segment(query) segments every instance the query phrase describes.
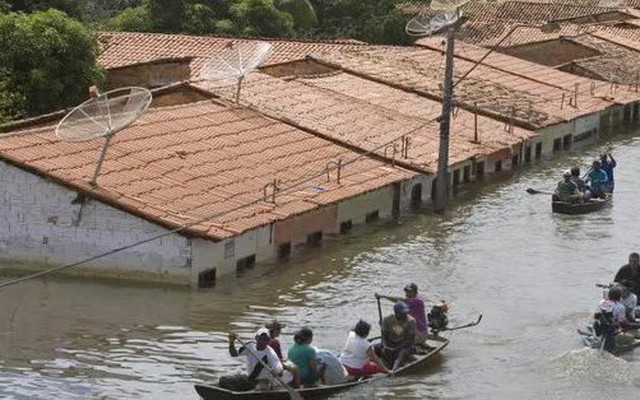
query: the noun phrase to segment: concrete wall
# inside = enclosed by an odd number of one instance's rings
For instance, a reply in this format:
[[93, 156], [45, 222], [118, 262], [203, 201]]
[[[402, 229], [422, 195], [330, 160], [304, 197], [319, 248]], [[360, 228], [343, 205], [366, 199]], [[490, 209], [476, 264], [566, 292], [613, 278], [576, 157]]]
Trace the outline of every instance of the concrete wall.
[[[4, 260], [2, 269], [15, 268], [38, 269], [47, 266], [58, 266], [72, 263], [167, 232], [164, 228], [100, 202], [87, 200], [78, 221], [80, 204], [71, 204], [78, 193], [6, 163], [0, 162], [0, 231], [0, 257]], [[190, 267], [190, 243], [188, 239], [177, 234], [171, 234], [162, 238], [74, 268], [68, 272], [109, 277], [180, 283], [189, 283]]]
[[241, 259], [255, 255], [255, 259], [256, 263], [272, 262], [274, 258], [274, 247], [272, 243], [272, 225], [267, 225], [246, 232], [238, 236], [226, 239], [220, 242], [212, 242], [204, 239], [196, 238], [193, 239], [193, 256], [191, 282], [193, 286], [197, 285], [199, 274], [204, 271], [214, 268], [216, 269], [216, 277], [224, 279], [225, 276], [235, 276], [237, 272], [236, 263]]
[[138, 86], [148, 88], [154, 88], [164, 86], [169, 84], [190, 79], [190, 69], [188, 60], [170, 61], [162, 61], [107, 70], [107, 74], [105, 84], [105, 90], [129, 86]]
[[380, 219], [391, 219], [393, 215], [393, 203], [394, 191], [393, 186], [387, 186], [377, 190], [351, 198], [339, 203], [337, 210], [337, 217], [338, 225], [343, 222], [351, 220], [354, 225], [365, 223], [367, 215], [377, 211]]
[[213, 96], [208, 96], [198, 91], [183, 87], [172, 91], [163, 92], [158, 94], [154, 94], [151, 107], [162, 107], [193, 103], [209, 99]]
[[504, 47], [499, 50], [500, 52], [542, 65], [553, 66], [561, 65], [575, 60], [600, 55], [596, 50], [568, 40], [560, 38], [560, 39], [508, 47]]
[[411, 179], [401, 183], [400, 210], [400, 214], [402, 215], [415, 208], [412, 202], [412, 190], [418, 185], [420, 185], [420, 208], [427, 206], [431, 203], [431, 192], [433, 177], [425, 174], [422, 174]]
[[307, 235], [320, 231], [325, 235], [338, 233], [338, 225], [337, 221], [338, 209], [337, 205], [330, 205], [281, 221], [274, 222], [273, 237], [273, 244], [276, 246], [289, 242], [293, 245], [307, 243]]

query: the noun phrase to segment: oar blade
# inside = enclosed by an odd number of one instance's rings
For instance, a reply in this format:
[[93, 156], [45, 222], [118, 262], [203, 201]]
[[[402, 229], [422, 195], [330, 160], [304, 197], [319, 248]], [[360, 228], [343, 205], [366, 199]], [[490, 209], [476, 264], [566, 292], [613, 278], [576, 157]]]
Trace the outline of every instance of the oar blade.
[[538, 191], [532, 188], [527, 188], [526, 191], [527, 193], [532, 194], [537, 194], [538, 192]]

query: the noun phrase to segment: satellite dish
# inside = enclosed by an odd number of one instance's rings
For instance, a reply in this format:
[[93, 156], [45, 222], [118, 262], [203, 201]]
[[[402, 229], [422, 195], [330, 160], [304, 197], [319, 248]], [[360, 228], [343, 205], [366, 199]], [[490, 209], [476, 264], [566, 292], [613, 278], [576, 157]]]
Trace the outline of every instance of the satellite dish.
[[431, 10], [444, 11], [453, 11], [457, 10], [471, 0], [432, 0], [430, 6]]
[[272, 54], [273, 48], [271, 44], [264, 42], [254, 41], [256, 42], [240, 42], [238, 43], [230, 42], [226, 49], [213, 55], [207, 62], [200, 73], [200, 77], [205, 80], [215, 81], [233, 78], [237, 79], [237, 84], [236, 103], [239, 103], [242, 82], [243, 78], [250, 72], [257, 68]]
[[598, 6], [601, 7], [619, 7], [623, 6], [624, 2], [624, 0], [601, 0], [598, 2]]
[[408, 35], [420, 37], [439, 33], [457, 23], [462, 15], [461, 11], [455, 10], [457, 11], [447, 11], [439, 14], [433, 17], [430, 17], [424, 14], [417, 15], [410, 20], [405, 27], [405, 30]]
[[153, 97], [149, 90], [139, 87], [127, 87], [109, 91], [99, 95], [95, 89], [92, 94], [92, 98], [79, 105], [67, 114], [56, 127], [56, 134], [59, 139], [69, 142], [79, 142], [91, 140], [100, 137], [106, 137], [93, 177], [90, 182], [93, 186], [97, 186], [97, 178], [103, 162], [109, 142], [114, 134], [128, 126], [141, 116], [150, 106]]

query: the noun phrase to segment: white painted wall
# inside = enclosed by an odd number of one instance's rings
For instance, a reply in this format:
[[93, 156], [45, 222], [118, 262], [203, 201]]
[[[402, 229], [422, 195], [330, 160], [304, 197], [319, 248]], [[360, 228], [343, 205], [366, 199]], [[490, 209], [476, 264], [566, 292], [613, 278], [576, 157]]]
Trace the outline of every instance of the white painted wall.
[[388, 219], [392, 217], [393, 195], [393, 186], [389, 185], [380, 189], [360, 195], [343, 201], [338, 204], [338, 217], [337, 219], [338, 225], [350, 219], [354, 225], [365, 223], [365, 219], [366, 215], [377, 210], [379, 213], [379, 219]]
[[216, 279], [223, 278], [226, 275], [236, 275], [236, 264], [237, 260], [253, 255], [256, 255], [256, 263], [263, 263], [273, 261], [275, 255], [273, 246], [271, 242], [271, 225], [267, 225], [246, 232], [233, 238], [229, 238], [217, 243], [203, 239], [193, 238], [193, 254], [191, 283], [195, 286], [198, 280], [198, 274], [203, 271], [216, 267]]
[[422, 184], [421, 202], [423, 207], [432, 202], [431, 201], [432, 177], [425, 174], [421, 174], [417, 176], [401, 183], [401, 193], [400, 204], [401, 216], [411, 210], [411, 196], [413, 187], [418, 184]]
[[[167, 232], [164, 228], [100, 202], [91, 200], [86, 203], [78, 226], [74, 225], [80, 208], [80, 204], [71, 204], [77, 193], [57, 184], [8, 164], [0, 161], [0, 258], [4, 259], [5, 267], [15, 267], [15, 261], [30, 267], [45, 264], [51, 266], [66, 265]], [[188, 283], [190, 272], [189, 262], [190, 244], [188, 239], [177, 234], [172, 234], [162, 238], [74, 268], [80, 271], [98, 276], [127, 277], [133, 279], [157, 280]]]

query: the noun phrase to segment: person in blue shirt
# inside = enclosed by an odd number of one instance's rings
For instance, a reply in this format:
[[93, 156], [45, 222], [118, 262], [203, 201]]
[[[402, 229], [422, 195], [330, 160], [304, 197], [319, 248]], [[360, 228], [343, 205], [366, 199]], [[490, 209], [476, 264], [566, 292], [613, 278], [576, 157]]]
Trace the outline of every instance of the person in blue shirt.
[[294, 336], [294, 344], [288, 352], [288, 358], [296, 365], [299, 375], [300, 383], [306, 387], [314, 386], [324, 373], [326, 365], [318, 362], [316, 349], [311, 344], [313, 337], [313, 333], [311, 329], [307, 327], [302, 327]]
[[614, 189], [615, 184], [614, 183], [614, 173], [613, 169], [617, 166], [616, 160], [612, 156], [610, 153], [605, 153], [600, 156], [601, 169], [607, 174], [608, 180], [604, 187], [604, 191], [607, 192], [612, 193]]
[[593, 161], [592, 167], [585, 180], [585, 182], [589, 184], [591, 189], [592, 197], [603, 198], [605, 197], [605, 188], [607, 184], [608, 178], [606, 172], [601, 169], [601, 164], [599, 160]]

